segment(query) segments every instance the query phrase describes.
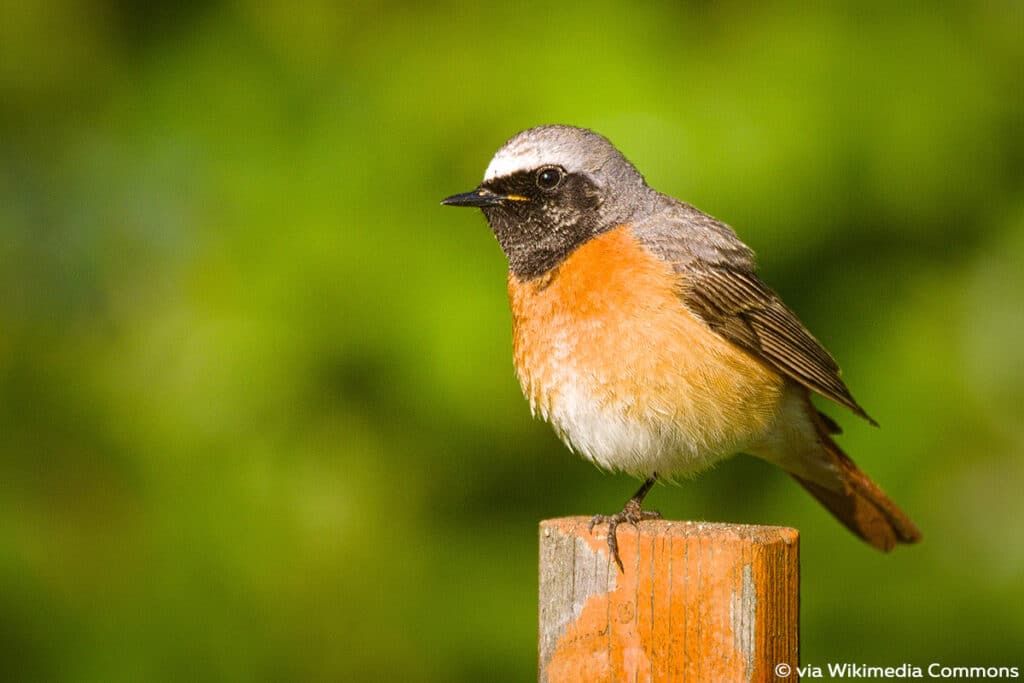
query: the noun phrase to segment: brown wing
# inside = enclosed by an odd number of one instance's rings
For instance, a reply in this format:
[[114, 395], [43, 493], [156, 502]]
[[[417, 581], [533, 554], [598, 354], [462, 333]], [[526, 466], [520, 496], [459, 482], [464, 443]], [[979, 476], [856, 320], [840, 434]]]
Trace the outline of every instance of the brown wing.
[[689, 263], [683, 271], [681, 296], [685, 305], [720, 335], [751, 352], [797, 382], [850, 409], [873, 424], [878, 425], [857, 403], [840, 377], [838, 364], [774, 292], [751, 272], [727, 266]]

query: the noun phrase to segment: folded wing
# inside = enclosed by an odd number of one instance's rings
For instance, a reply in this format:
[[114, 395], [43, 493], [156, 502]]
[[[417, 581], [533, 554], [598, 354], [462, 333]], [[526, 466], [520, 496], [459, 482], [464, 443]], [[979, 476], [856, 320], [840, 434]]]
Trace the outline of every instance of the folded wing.
[[680, 272], [680, 295], [686, 307], [719, 334], [770, 364], [780, 372], [812, 390], [846, 407], [873, 424], [877, 424], [857, 403], [840, 377], [838, 364], [777, 295], [751, 271], [723, 264], [710, 264], [691, 261]]

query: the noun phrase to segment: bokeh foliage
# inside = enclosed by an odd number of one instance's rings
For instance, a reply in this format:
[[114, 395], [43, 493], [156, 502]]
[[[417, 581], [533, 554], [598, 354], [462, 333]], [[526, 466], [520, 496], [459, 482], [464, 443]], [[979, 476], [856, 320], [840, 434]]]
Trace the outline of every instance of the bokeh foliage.
[[781, 472], [741, 457], [690, 483], [656, 489], [650, 500], [668, 516], [793, 525], [802, 530], [804, 662], [1019, 664], [1024, 602], [1024, 20], [1020, 3], [856, 3], [812, 7], [774, 3], [449, 3], [440, 5], [308, 2], [135, 3], [58, 1], [2, 4], [0, 20], [0, 653], [8, 680], [528, 680], [535, 669], [536, 522], [543, 517], [617, 510], [636, 482], [603, 474], [565, 451], [546, 426], [530, 419], [512, 373], [503, 258], [479, 215], [438, 207], [440, 197], [472, 188], [503, 139], [532, 124], [562, 122], [593, 127], [614, 140], [656, 186], [727, 220], [761, 254], [762, 273], [836, 355], [856, 396], [883, 425], [878, 431], [829, 405], [847, 431], [841, 443], [921, 523], [926, 543], [883, 557], [854, 540]]

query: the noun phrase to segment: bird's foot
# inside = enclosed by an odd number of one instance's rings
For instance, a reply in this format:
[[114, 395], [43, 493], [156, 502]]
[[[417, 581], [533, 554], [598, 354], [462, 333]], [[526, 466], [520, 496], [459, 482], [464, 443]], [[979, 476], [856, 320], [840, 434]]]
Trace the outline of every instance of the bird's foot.
[[611, 556], [619, 567], [620, 572], [624, 572], [624, 567], [619, 554], [617, 539], [617, 528], [619, 524], [628, 523], [635, 526], [642, 521], [662, 518], [661, 513], [651, 510], [642, 510], [640, 501], [635, 497], [628, 501], [621, 512], [611, 515], [596, 514], [592, 517], [589, 524], [589, 531], [593, 534], [593, 528], [599, 524], [608, 524], [607, 543]]

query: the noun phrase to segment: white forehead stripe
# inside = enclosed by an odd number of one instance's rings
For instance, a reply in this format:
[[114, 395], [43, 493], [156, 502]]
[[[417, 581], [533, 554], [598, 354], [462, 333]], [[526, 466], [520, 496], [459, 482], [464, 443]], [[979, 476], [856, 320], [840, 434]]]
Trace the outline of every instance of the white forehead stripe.
[[553, 162], [544, 158], [535, 146], [517, 149], [513, 148], [503, 148], [496, 153], [485, 172], [484, 182], [518, 172], [532, 170]]
[[484, 182], [523, 171], [529, 171], [548, 165], [560, 166], [570, 173], [582, 172], [594, 163], [595, 149], [588, 149], [579, 142], [572, 139], [537, 139], [532, 135], [533, 131], [528, 131], [505, 144], [494, 156], [485, 172]]
[[485, 171], [484, 182], [525, 171], [532, 171], [545, 166], [561, 166], [568, 173], [596, 173], [608, 163], [629, 164], [605, 138], [589, 130], [564, 126], [540, 126], [521, 132], [509, 140], [498, 150]]

